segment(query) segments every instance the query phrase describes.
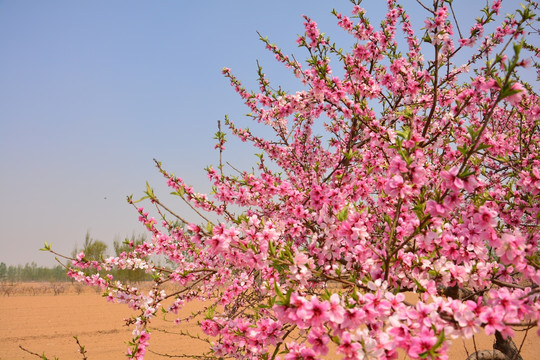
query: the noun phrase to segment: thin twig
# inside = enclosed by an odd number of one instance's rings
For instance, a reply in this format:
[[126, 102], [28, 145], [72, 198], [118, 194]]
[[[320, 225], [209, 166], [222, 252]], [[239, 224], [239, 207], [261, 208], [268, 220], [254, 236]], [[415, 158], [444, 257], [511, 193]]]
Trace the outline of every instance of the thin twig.
[[74, 338], [76, 342], [79, 347], [79, 352], [83, 358], [83, 360], [88, 360], [88, 358], [86, 356], [87, 351], [86, 351], [84, 346], [81, 345], [77, 336], [74, 336]]
[[[165, 353], [161, 353], [148, 349], [148, 352], [152, 353], [159, 356], [171, 358], [187, 358], [203, 360], [211, 360], [226, 359], [223, 357], [212, 357], [204, 355], [191, 355], [185, 354], [177, 355], [173, 355]], [[229, 358], [231, 357], [226, 357]]]
[[[48, 360], [48, 359], [43, 352], [42, 356], [29, 350], [25, 348], [21, 345], [19, 345], [19, 348], [24, 351], [30, 354], [38, 357], [43, 360]], [[57, 359], [56, 357], [55, 359]]]

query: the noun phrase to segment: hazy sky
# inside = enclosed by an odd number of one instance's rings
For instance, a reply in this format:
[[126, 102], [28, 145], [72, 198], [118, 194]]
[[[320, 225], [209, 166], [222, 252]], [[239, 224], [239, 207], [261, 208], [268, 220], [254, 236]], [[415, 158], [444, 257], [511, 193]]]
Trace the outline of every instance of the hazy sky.
[[[337, 40], [349, 37], [338, 29], [330, 12], [332, 7], [349, 14], [350, 4], [347, 0], [331, 1], [324, 0], [142, 1], [2, 0], [0, 4], [0, 263], [19, 264], [35, 261], [40, 265], [54, 265], [53, 256], [38, 251], [45, 241], [52, 243], [55, 250], [67, 254], [83, 242], [87, 231], [95, 238], [111, 244], [113, 240], [145, 232], [137, 220], [137, 212], [125, 201], [126, 195], [142, 196], [147, 180], [166, 198], [167, 190], [151, 159], [156, 158], [167, 168], [202, 190], [208, 189], [203, 167], [218, 163], [218, 155], [213, 149], [217, 121], [227, 115], [243, 124], [248, 122], [243, 116], [248, 110], [220, 72], [223, 67], [228, 67], [251, 89], [256, 88], [256, 59], [275, 82], [293, 91], [301, 88], [297, 81], [273, 59], [258, 39], [257, 31], [302, 60], [307, 54], [295, 46], [296, 35], [303, 32], [302, 14], [308, 15]], [[229, 145], [224, 158], [243, 169], [254, 163], [253, 150], [236, 142]], [[385, 8], [383, 0], [366, 2], [377, 18]], [[167, 201], [174, 209], [180, 202], [173, 198]]]

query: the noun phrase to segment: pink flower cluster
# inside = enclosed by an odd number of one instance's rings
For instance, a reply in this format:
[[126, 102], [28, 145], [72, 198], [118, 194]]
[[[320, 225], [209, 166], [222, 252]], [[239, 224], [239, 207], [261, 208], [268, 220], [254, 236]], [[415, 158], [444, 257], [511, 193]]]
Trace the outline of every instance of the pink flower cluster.
[[[451, 342], [481, 332], [512, 337], [515, 330], [537, 325], [540, 318], [540, 154], [540, 101], [534, 87], [520, 76], [532, 53], [536, 60], [540, 51], [526, 40], [523, 28], [537, 22], [532, 8], [521, 10], [514, 16], [499, 20], [501, 0], [491, 0], [464, 39], [446, 1], [434, 0], [420, 38], [404, 6], [393, 0], [387, 0], [387, 13], [379, 28], [373, 26], [357, 0], [350, 16], [334, 11], [338, 26], [353, 37], [351, 52], [342, 51], [324, 37], [314, 21], [304, 16], [305, 32], [297, 41], [310, 55], [305, 63], [285, 54], [264, 38], [267, 49], [299, 79], [302, 88], [293, 94], [272, 88], [260, 67], [257, 91], [248, 91], [227, 67], [222, 71], [248, 107], [253, 120], [265, 126], [274, 136], [260, 137], [226, 119], [227, 132], [254, 146], [260, 157], [254, 170], [226, 172], [222, 164], [225, 134], [219, 126], [220, 167], [206, 169], [213, 194], [201, 194], [156, 163], [172, 192], [192, 209], [191, 216], [171, 210], [148, 185], [145, 195], [154, 211], [136, 206], [140, 221], [151, 235], [151, 240], [119, 256], [93, 262], [77, 254], [68, 273], [74, 279], [106, 290], [108, 300], [124, 303], [140, 313], [128, 322], [135, 326], [129, 357], [142, 358], [148, 346], [148, 325], [160, 309], [175, 316], [181, 335], [211, 343], [210, 356], [244, 359], [317, 359], [336, 354], [345, 359], [397, 359], [400, 350], [413, 359], [447, 359]], [[117, 281], [105, 272], [115, 269], [143, 270], [153, 275], [155, 287], [147, 293]], [[203, 301], [205, 309], [181, 319], [181, 308], [193, 301]], [[181, 327], [188, 322], [198, 324], [204, 335], [193, 335]], [[464, 63], [460, 54], [479, 43]], [[161, 285], [172, 284], [178, 288], [166, 294]], [[501, 23], [490, 33], [488, 24], [495, 20]], [[156, 264], [155, 258], [167, 260], [165, 265]]]

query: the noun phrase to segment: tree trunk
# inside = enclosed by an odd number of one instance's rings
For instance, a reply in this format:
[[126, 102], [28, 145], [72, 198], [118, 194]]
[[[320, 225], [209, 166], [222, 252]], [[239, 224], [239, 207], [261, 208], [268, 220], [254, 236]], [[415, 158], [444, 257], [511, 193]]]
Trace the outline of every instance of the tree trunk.
[[511, 337], [504, 339], [500, 332], [496, 331], [495, 333], [496, 341], [493, 347], [496, 350], [498, 350], [505, 354], [509, 360], [523, 360], [519, 353], [519, 351]]
[[497, 350], [480, 350], [470, 355], [467, 359], [468, 360], [508, 360], [506, 356], [501, 352]]
[[519, 351], [511, 337], [504, 339], [500, 332], [496, 331], [495, 334], [496, 341], [493, 346], [494, 350], [481, 350], [474, 353], [469, 356], [466, 360], [523, 360], [519, 353]]

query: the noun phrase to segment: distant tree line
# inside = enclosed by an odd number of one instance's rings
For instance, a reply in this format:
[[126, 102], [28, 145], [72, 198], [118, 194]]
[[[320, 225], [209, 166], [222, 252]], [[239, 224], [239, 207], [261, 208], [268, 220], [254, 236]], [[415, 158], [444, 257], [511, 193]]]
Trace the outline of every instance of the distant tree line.
[[[66, 268], [61, 265], [51, 267], [39, 266], [34, 262], [23, 265], [9, 266], [2, 262], [0, 265], [0, 282], [48, 282], [73, 281], [66, 276]], [[81, 248], [75, 248], [72, 254], [74, 258], [81, 251], [85, 253], [85, 257], [89, 260], [100, 260], [108, 256], [107, 252], [108, 246], [103, 241], [95, 240], [87, 233], [83, 244]], [[147, 274], [142, 270], [117, 270], [110, 273], [117, 279], [123, 281], [135, 282], [151, 280], [151, 276]], [[133, 250], [133, 247], [141, 244], [146, 240], [144, 235], [135, 236], [133, 234], [131, 238], [126, 238], [124, 242], [114, 241], [113, 245], [115, 255], [120, 256], [123, 252], [128, 253]]]
[[13, 265], [7, 266], [3, 261], [0, 265], [0, 281], [15, 282], [47, 282], [70, 281], [66, 276], [66, 272], [63, 266], [59, 265], [52, 267], [37, 266], [35, 262], [14, 266]]

